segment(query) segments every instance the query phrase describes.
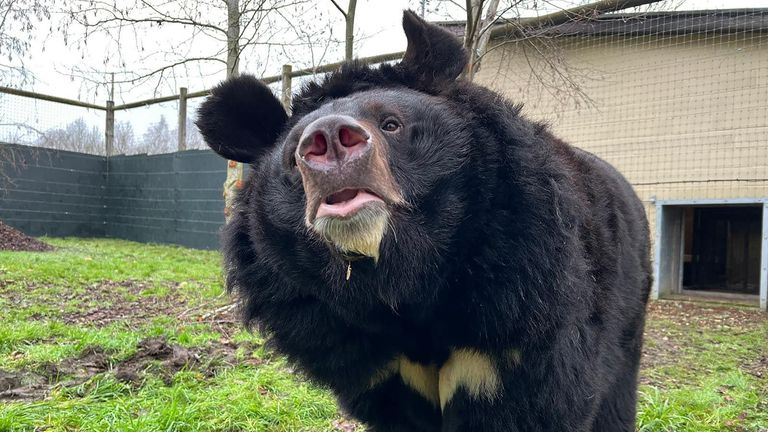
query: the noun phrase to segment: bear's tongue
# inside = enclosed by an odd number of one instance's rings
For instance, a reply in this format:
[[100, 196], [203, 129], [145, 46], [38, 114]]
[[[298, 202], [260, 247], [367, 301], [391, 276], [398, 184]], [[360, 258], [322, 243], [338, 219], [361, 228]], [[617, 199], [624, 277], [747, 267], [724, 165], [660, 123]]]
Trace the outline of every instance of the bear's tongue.
[[357, 189], [346, 189], [339, 192], [333, 194], [326, 198], [326, 203], [332, 205], [333, 205], [354, 199], [358, 194], [361, 191]]
[[329, 196], [321, 203], [318, 209], [316, 217], [330, 216], [335, 217], [347, 217], [354, 213], [366, 204], [370, 202], [382, 202], [381, 198], [372, 193], [362, 189], [345, 189]]

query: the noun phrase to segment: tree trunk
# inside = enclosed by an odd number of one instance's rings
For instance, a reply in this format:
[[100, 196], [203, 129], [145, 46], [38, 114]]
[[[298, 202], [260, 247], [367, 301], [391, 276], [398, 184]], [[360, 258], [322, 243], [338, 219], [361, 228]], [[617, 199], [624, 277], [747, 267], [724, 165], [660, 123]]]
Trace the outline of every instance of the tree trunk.
[[239, 75], [239, 55], [240, 19], [239, 0], [226, 0], [227, 8], [227, 78], [233, 77]]
[[491, 30], [490, 26], [492, 26], [495, 20], [500, 0], [490, 0], [486, 13], [481, 25], [477, 29], [478, 36], [475, 37], [474, 60], [473, 64], [470, 65], [470, 72], [468, 75], [469, 80], [473, 80], [476, 73], [480, 70], [481, 60], [485, 52], [488, 43], [490, 39]]
[[468, 59], [467, 64], [461, 78], [472, 80], [472, 68], [475, 61], [475, 51], [476, 39], [481, 20], [480, 19], [483, 7], [483, 0], [466, 0], [466, 14], [467, 18], [464, 39], [464, 46], [468, 54]]
[[349, 61], [353, 59], [354, 26], [355, 15], [356, 7], [357, 0], [349, 0], [347, 11], [345, 17], [346, 24], [345, 33], [345, 60]]
[[[228, 79], [239, 75], [239, 59], [240, 19], [239, 0], [226, 0], [227, 8], [227, 54], [226, 75]], [[232, 160], [227, 161], [227, 176], [225, 181], [223, 194], [224, 198], [224, 210], [225, 220], [228, 222], [233, 212], [233, 204], [237, 191], [242, 187], [243, 181], [243, 164]]]

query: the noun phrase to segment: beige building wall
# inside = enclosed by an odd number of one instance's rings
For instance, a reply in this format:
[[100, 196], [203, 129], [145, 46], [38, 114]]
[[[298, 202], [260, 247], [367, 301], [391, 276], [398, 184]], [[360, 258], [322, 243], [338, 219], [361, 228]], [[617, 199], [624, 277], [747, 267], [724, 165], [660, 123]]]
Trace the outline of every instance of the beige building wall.
[[494, 41], [476, 80], [508, 96], [512, 101], [525, 103], [524, 113], [531, 119], [549, 121], [554, 132], [574, 145], [594, 153], [616, 166], [633, 184], [646, 206], [653, 226], [655, 215], [653, 200], [681, 199], [767, 198], [768, 191], [768, 34], [742, 33], [736, 35], [567, 37], [514, 44]]

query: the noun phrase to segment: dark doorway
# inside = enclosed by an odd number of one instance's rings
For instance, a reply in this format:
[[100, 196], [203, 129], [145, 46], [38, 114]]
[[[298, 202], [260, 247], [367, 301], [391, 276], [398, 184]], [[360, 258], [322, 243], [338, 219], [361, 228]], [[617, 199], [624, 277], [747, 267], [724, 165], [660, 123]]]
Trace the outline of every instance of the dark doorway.
[[683, 288], [689, 290], [710, 291], [745, 294], [759, 294], [761, 240], [762, 206], [708, 206], [704, 207], [686, 207], [683, 211], [684, 222], [683, 247]]

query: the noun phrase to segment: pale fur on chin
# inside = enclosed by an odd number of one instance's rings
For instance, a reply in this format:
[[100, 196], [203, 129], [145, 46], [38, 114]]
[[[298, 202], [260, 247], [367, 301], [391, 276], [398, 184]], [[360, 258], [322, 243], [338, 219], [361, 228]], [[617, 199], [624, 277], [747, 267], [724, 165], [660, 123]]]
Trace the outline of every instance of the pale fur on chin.
[[333, 245], [342, 253], [348, 253], [357, 254], [373, 258], [377, 262], [379, 258], [379, 248], [389, 222], [389, 212], [383, 203], [369, 203], [348, 218], [342, 218], [325, 216], [314, 219], [313, 229], [327, 241]]

